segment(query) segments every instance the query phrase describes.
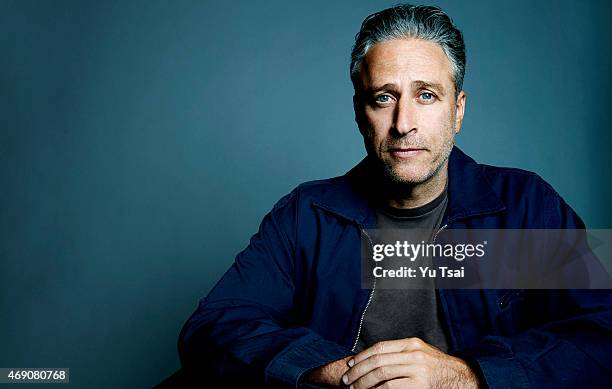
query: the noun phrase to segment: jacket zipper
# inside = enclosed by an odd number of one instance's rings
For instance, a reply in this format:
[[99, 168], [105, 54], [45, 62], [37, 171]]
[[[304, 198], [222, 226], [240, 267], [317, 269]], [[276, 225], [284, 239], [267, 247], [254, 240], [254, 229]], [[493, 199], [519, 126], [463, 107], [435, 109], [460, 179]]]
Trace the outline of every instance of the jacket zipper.
[[[358, 329], [354, 343], [351, 352], [355, 352], [359, 339], [361, 332], [364, 319], [367, 310], [373, 298], [376, 286], [376, 279], [374, 276], [373, 286], [372, 284], [372, 289], [369, 294], [369, 298], [368, 299], [365, 307], [361, 315]], [[361, 234], [365, 236], [368, 240], [370, 250], [373, 251], [373, 243], [371, 238], [360, 224], [359, 228]]]
[[[372, 289], [370, 293], [365, 307], [361, 315], [358, 329], [355, 340], [353, 344], [351, 351], [354, 352], [357, 346], [361, 332], [365, 315], [371, 302], [373, 298], [376, 286], [376, 278], [374, 278]], [[359, 228], [361, 234], [365, 236], [368, 240], [370, 250], [373, 250], [373, 243], [371, 238], [360, 224]], [[435, 234], [433, 238], [433, 242], [434, 244], [440, 232], [448, 227], [448, 223], [439, 228]]]
[[[358, 329], [353, 346], [351, 349], [351, 352], [355, 352], [362, 328], [365, 315], [368, 308], [372, 301], [376, 286], [376, 278], [374, 278], [373, 284], [365, 307], [361, 315]], [[358, 224], [353, 220], [346, 217], [324, 206], [318, 204], [314, 204], [319, 207], [329, 212], [350, 222], [357, 224], [359, 230], [361, 234], [365, 236], [368, 240], [370, 250], [373, 251], [373, 243], [371, 237], [367, 233], [364, 228], [362, 224]], [[448, 226], [448, 222], [438, 230], [434, 236], [433, 240], [434, 244], [437, 238], [438, 234]]]
[[[358, 330], [352, 347], [350, 352], [355, 352], [361, 332], [365, 315], [368, 308], [372, 300], [375, 291], [376, 285], [376, 278], [374, 278], [372, 289], [369, 294], [368, 300], [360, 318]], [[321, 208], [333, 214], [354, 224], [356, 224], [360, 232], [360, 234], [366, 237], [368, 241], [370, 251], [373, 252], [373, 242], [370, 236], [365, 230], [364, 226], [356, 222], [352, 219], [346, 217], [340, 214], [333, 210], [318, 204], [314, 204]]]
[[448, 224], [449, 223], [445, 224], [441, 227], [438, 230], [435, 234], [432, 240], [432, 243], [436, 243], [435, 242], [440, 232], [446, 228], [447, 226], [448, 228]]
[[[443, 311], [445, 319], [444, 325], [446, 333], [450, 342], [450, 347], [456, 347], [457, 342], [453, 334], [453, 330], [448, 322], [448, 319], [450, 315], [447, 308], [446, 300], [443, 294], [439, 293], [440, 299], [441, 307]], [[438, 229], [438, 230], [435, 234], [432, 240], [432, 244], [435, 244], [436, 240], [438, 236], [442, 231], [448, 227], [448, 222]]]

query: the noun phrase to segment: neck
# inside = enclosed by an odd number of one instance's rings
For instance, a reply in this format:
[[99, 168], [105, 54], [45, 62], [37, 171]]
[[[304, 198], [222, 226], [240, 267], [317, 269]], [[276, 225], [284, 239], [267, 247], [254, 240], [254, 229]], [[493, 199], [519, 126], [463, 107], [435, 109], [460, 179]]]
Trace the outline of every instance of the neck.
[[448, 174], [448, 162], [446, 162], [430, 179], [422, 183], [413, 185], [399, 184], [387, 184], [383, 201], [388, 205], [395, 208], [416, 208], [425, 205], [432, 201], [444, 191], [446, 186]]

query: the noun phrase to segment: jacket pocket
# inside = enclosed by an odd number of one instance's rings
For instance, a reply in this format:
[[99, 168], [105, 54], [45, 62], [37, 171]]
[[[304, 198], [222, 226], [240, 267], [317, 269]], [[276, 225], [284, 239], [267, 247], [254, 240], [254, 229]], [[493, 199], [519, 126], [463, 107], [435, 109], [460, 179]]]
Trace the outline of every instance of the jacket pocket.
[[525, 292], [522, 290], [505, 290], [496, 301], [497, 305], [496, 325], [500, 330], [502, 336], [511, 336], [525, 329], [527, 324], [528, 319], [525, 314]]
[[497, 306], [500, 311], [508, 310], [512, 304], [516, 301], [520, 301], [524, 300], [524, 290], [507, 290], [502, 296], [497, 299]]

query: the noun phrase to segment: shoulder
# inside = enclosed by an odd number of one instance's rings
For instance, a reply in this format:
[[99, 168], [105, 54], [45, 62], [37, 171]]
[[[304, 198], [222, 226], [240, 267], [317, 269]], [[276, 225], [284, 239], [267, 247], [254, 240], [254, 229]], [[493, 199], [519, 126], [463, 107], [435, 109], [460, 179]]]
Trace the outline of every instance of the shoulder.
[[[522, 169], [511, 167], [502, 167], [484, 164], [478, 164], [484, 175], [496, 192], [500, 195], [508, 194], [515, 195], [519, 192], [525, 196], [539, 193], [550, 196], [558, 196], [558, 194], [551, 185], [540, 176], [534, 172]], [[525, 194], [523, 190], [529, 190]]]
[[522, 169], [510, 167], [501, 167], [483, 164], [478, 164], [487, 181], [510, 213], [519, 212], [529, 220], [529, 226], [540, 228], [582, 228], [583, 222], [575, 212], [549, 183], [540, 176], [534, 172]]
[[284, 196], [275, 204], [275, 208], [288, 206], [292, 202], [311, 202], [321, 198], [331, 192], [337, 191], [340, 188], [347, 186], [347, 180], [345, 176], [338, 176], [335, 177], [304, 182], [293, 188], [289, 193]]

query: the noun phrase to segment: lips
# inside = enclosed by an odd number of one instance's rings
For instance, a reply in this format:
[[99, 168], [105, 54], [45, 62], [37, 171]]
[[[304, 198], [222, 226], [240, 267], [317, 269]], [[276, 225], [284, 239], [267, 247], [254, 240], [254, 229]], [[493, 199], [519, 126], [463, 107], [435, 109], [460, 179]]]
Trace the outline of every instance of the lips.
[[395, 157], [402, 158], [407, 158], [416, 156], [424, 152], [426, 150], [422, 148], [414, 148], [410, 147], [408, 148], [393, 148], [389, 150], [390, 154]]

